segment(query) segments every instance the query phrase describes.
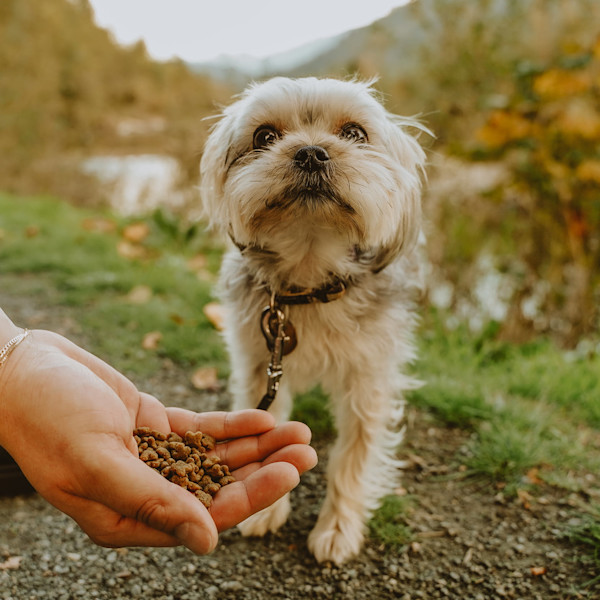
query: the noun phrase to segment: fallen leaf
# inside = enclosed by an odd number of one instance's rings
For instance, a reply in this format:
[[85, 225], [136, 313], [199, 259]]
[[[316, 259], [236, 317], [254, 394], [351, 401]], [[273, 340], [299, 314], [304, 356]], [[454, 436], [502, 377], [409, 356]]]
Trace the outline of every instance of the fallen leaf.
[[154, 350], [158, 349], [161, 339], [162, 341], [163, 334], [158, 331], [153, 331], [145, 334], [142, 341], [142, 348], [146, 350]]
[[524, 508], [527, 510], [531, 509], [531, 504], [533, 500], [533, 497], [529, 493], [524, 490], [520, 489], [517, 490], [517, 495], [519, 500]]
[[146, 249], [142, 246], [135, 244], [129, 242], [122, 239], [117, 245], [117, 251], [120, 256], [124, 258], [131, 259], [141, 259], [146, 257], [147, 255]]
[[11, 570], [18, 569], [23, 558], [22, 556], [12, 556], [2, 563], [0, 563], [0, 570]]
[[221, 331], [223, 330], [226, 316], [226, 311], [224, 307], [220, 304], [216, 302], [212, 302], [207, 304], [203, 307], [203, 311], [205, 315], [209, 321], [217, 330]]
[[170, 320], [173, 322], [178, 325], [183, 325], [185, 321], [185, 320], [181, 315], [177, 314], [173, 314], [169, 315]]
[[82, 228], [87, 231], [93, 232], [104, 233], [112, 233], [116, 231], [117, 227], [115, 222], [109, 219], [101, 217], [91, 217], [83, 220], [81, 224]]
[[146, 239], [150, 232], [149, 226], [146, 223], [140, 222], [131, 224], [125, 227], [123, 231], [122, 236], [127, 241], [135, 243], [139, 243]]
[[196, 272], [206, 269], [207, 265], [207, 257], [203, 254], [198, 254], [188, 260], [187, 263], [188, 268], [193, 271]]
[[146, 304], [152, 297], [153, 293], [151, 287], [144, 285], [138, 285], [133, 287], [130, 291], [125, 297], [125, 299], [128, 303], [138, 305]]
[[533, 467], [528, 471], [526, 475], [528, 482], [534, 485], [539, 485], [543, 483], [543, 480], [539, 478], [538, 473], [539, 475], [539, 468], [537, 467]]
[[541, 576], [546, 574], [547, 570], [545, 567], [541, 566], [537, 567], [531, 567], [530, 571], [533, 576]]
[[215, 367], [201, 367], [194, 372], [191, 377], [191, 382], [194, 387], [199, 390], [212, 391], [219, 389], [217, 370]]
[[36, 225], [30, 225], [26, 227], [25, 232], [25, 236], [30, 239], [38, 236], [40, 232], [40, 227]]

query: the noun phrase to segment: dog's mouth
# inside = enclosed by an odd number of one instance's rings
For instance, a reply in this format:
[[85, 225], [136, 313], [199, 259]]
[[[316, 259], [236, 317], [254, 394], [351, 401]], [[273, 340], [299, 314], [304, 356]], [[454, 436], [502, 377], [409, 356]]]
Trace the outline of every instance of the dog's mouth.
[[327, 207], [336, 206], [347, 212], [355, 213], [351, 205], [330, 186], [325, 183], [321, 182], [319, 183], [311, 183], [306, 185], [296, 184], [288, 186], [280, 197], [267, 201], [267, 208], [278, 208], [283, 209], [291, 207], [303, 207], [309, 210], [316, 210]]
[[304, 207], [310, 210], [315, 210], [326, 207], [337, 206], [348, 212], [355, 212], [349, 203], [339, 193], [328, 179], [323, 173], [309, 173], [296, 176], [294, 181], [285, 187], [282, 193], [277, 197], [267, 201], [267, 208], [275, 208]]

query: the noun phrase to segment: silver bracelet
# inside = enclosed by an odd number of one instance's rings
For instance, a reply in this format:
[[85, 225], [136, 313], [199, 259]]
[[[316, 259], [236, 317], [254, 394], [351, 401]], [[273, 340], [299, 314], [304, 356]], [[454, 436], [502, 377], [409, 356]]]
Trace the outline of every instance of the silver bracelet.
[[29, 333], [29, 329], [25, 329], [24, 332], [18, 335], [13, 338], [4, 346], [0, 350], [0, 367], [2, 366], [16, 346], [26, 338]]

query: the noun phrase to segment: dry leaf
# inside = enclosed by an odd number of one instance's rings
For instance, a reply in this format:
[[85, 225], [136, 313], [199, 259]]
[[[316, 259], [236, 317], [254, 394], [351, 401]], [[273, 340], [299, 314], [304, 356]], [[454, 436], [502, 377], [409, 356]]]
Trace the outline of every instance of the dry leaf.
[[125, 299], [128, 303], [138, 305], [146, 304], [152, 297], [153, 293], [151, 287], [144, 285], [138, 285], [133, 287], [130, 291], [125, 297]]
[[216, 367], [203, 367], [196, 370], [191, 377], [191, 382], [195, 389], [208, 391], [213, 390], [217, 390], [219, 387], [217, 372]]
[[2, 563], [0, 563], [0, 570], [11, 570], [18, 569], [23, 558], [22, 556], [12, 556]]
[[589, 159], [584, 161], [576, 168], [576, 175], [580, 180], [600, 184], [600, 160], [594, 159]]
[[526, 475], [527, 479], [531, 484], [535, 485], [539, 485], [543, 483], [543, 481], [539, 476], [539, 469], [538, 467], [534, 467], [529, 470]]
[[203, 307], [203, 311], [205, 315], [209, 321], [217, 330], [222, 331], [224, 327], [226, 312], [225, 308], [220, 304], [216, 302], [212, 302], [207, 304]]
[[125, 240], [135, 243], [139, 243], [146, 239], [150, 232], [149, 226], [146, 223], [141, 222], [135, 223], [129, 225], [124, 228], [122, 235]]
[[592, 83], [588, 74], [580, 72], [570, 71], [559, 69], [554, 69], [546, 71], [535, 79], [533, 88], [536, 93], [551, 98], [559, 98], [583, 93], [589, 89]]
[[40, 232], [40, 227], [36, 225], [30, 225], [26, 227], [25, 232], [25, 236], [30, 239], [38, 236]]
[[207, 257], [203, 254], [198, 254], [191, 258], [187, 261], [187, 265], [190, 270], [196, 272], [203, 271], [207, 266]]
[[142, 348], [146, 350], [154, 350], [158, 349], [161, 339], [162, 341], [163, 334], [158, 331], [153, 331], [145, 334], [142, 341]]
[[91, 217], [83, 220], [81, 225], [84, 230], [92, 232], [107, 233], [112, 233], [116, 231], [117, 227], [115, 222], [109, 219], [101, 217]]
[[518, 498], [522, 505], [526, 510], [529, 510], [533, 501], [533, 497], [529, 493], [522, 489], [518, 489], [517, 494]]
[[124, 258], [131, 259], [141, 259], [146, 257], [147, 253], [144, 247], [122, 240], [117, 245], [117, 250], [118, 254]]

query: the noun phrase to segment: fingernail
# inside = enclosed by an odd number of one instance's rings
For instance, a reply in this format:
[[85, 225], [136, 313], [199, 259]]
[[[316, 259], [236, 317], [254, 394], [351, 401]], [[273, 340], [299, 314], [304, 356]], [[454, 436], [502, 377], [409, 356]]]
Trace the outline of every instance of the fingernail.
[[213, 551], [217, 544], [218, 538], [218, 534], [215, 526], [202, 525], [195, 522], [185, 522], [177, 527], [174, 534], [181, 543], [193, 552], [200, 555], [204, 555]]

